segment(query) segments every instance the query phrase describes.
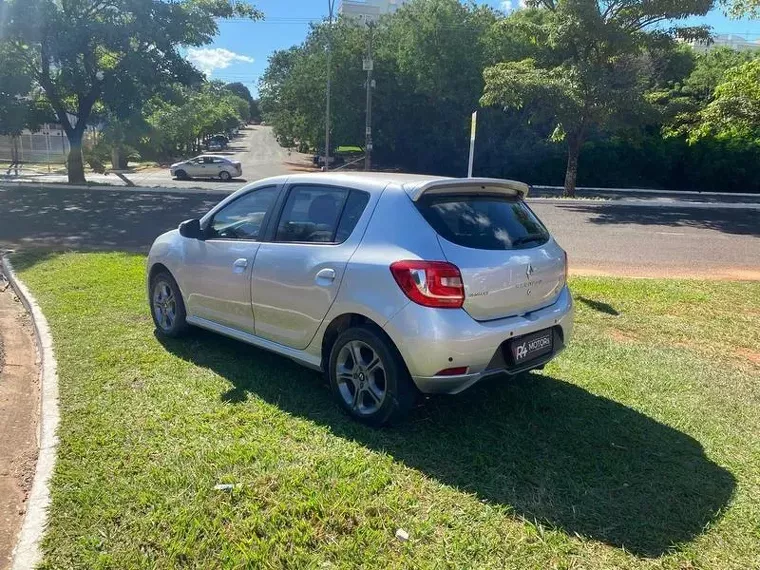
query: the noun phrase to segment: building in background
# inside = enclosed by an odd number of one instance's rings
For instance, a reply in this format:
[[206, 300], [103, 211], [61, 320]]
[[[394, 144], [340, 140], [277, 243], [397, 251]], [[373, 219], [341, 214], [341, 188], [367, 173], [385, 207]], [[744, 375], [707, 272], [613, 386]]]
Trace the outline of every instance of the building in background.
[[361, 23], [375, 22], [382, 15], [395, 13], [399, 8], [409, 0], [342, 0], [338, 10], [339, 14], [356, 20]]
[[751, 35], [737, 34], [716, 34], [712, 39], [711, 43], [696, 41], [692, 41], [688, 42], [694, 50], [701, 53], [713, 48], [720, 47], [728, 47], [737, 51], [754, 50], [760, 49], [760, 40], [754, 39]]

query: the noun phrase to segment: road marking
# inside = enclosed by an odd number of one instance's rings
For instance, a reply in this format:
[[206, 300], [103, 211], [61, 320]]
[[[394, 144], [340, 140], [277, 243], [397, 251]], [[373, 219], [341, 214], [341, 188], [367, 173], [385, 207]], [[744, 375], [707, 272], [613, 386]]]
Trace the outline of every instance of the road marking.
[[656, 234], [663, 235], [675, 235], [682, 236], [687, 234], [684, 232], [655, 232]]

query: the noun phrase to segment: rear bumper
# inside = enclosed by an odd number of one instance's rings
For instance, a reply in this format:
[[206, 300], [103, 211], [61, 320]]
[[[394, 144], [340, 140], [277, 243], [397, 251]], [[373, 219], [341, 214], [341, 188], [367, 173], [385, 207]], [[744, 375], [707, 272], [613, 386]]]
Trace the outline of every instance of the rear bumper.
[[[464, 310], [432, 309], [410, 303], [385, 325], [385, 329], [400, 351], [416, 385], [424, 393], [436, 393], [453, 394], [463, 391], [485, 377], [501, 373], [516, 374], [541, 366], [549, 361], [563, 349], [571, 337], [573, 324], [573, 303], [569, 289], [565, 286], [554, 304], [521, 316], [483, 322], [475, 321]], [[502, 345], [513, 338], [550, 328], [554, 329], [554, 349], [551, 353], [518, 366], [511, 365], [509, 355], [505, 355]], [[438, 376], [437, 372], [449, 368], [467, 366], [467, 374], [455, 376]]]

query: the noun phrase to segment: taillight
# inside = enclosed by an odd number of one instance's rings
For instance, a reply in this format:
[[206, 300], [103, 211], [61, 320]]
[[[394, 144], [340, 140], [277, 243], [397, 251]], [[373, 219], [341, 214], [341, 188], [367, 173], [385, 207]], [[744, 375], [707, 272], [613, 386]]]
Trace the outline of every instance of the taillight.
[[458, 308], [462, 306], [464, 301], [464, 288], [460, 271], [456, 266], [448, 262], [408, 260], [392, 263], [390, 269], [397, 283], [404, 293], [413, 301], [424, 306], [442, 308]]

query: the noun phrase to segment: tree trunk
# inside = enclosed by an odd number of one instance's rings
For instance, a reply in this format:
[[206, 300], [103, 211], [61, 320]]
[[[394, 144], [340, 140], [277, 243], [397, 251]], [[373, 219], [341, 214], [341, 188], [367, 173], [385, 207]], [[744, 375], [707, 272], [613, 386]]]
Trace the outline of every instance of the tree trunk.
[[127, 169], [128, 165], [128, 158], [123, 151], [123, 148], [121, 144], [114, 144], [111, 150], [111, 161], [112, 169], [117, 170], [123, 170]]
[[70, 150], [67, 159], [68, 181], [71, 184], [79, 184], [86, 183], [82, 151], [82, 144], [83, 134], [79, 129], [75, 129], [67, 134], [70, 146]]
[[582, 136], [575, 135], [568, 138], [568, 157], [563, 196], [568, 197], [574, 197], [575, 195], [579, 156], [582, 143]]

